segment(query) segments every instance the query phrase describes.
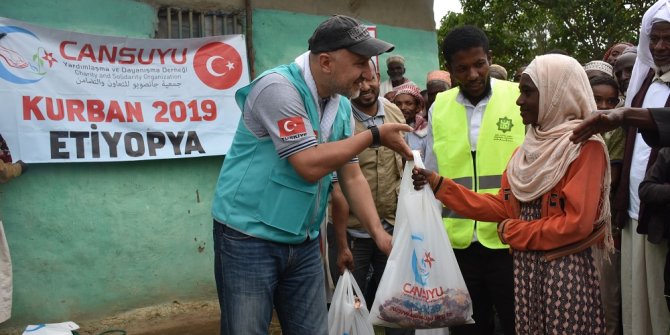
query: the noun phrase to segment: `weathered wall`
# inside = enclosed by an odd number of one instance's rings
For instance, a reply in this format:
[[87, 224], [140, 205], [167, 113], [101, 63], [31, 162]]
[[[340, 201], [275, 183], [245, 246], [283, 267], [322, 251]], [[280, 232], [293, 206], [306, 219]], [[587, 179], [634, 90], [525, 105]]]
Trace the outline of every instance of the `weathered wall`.
[[224, 11], [235, 11], [244, 10], [245, 6], [245, 0], [138, 0], [156, 7], [164, 6], [201, 11], [217, 10]]
[[[431, 31], [435, 31], [435, 24], [433, 14], [433, 0], [416, 0], [412, 1], [390, 0], [296, 0], [287, 1], [267, 0], [250, 0], [252, 7], [256, 9], [265, 9], [278, 10], [322, 16], [327, 16], [335, 14], [339, 14], [362, 18], [381, 24]], [[156, 6], [171, 6], [201, 10], [215, 9], [224, 10], [244, 9], [246, 0], [147, 0], [143, 2]]]
[[401, 27], [419, 29], [433, 32], [435, 28], [433, 13], [433, 0], [415, 0], [411, 1], [391, 0], [358, 0], [336, 1], [295, 0], [289, 1], [263, 0], [252, 0], [254, 8], [270, 9], [324, 16], [339, 14], [347, 15], [372, 21], [376, 23]]
[[[0, 185], [0, 218], [4, 223], [13, 259], [15, 280], [13, 318], [0, 326], [0, 330], [29, 323], [95, 319], [135, 308], [179, 300], [210, 300], [216, 298], [212, 269], [211, 224], [210, 207], [214, 188], [223, 157], [115, 163], [33, 164], [27, 174], [7, 184]], [[2, 0], [0, 4], [0, 16], [21, 20], [54, 28], [95, 34], [138, 37], [153, 37], [156, 23], [156, 5], [164, 3], [209, 6], [218, 2], [221, 9], [234, 2], [155, 0], [150, 3], [130, 0]], [[307, 48], [307, 40], [314, 28], [331, 12], [351, 14], [333, 7], [335, 1], [318, 1], [319, 5], [309, 5], [303, 11], [319, 15], [301, 14], [259, 7], [255, 9], [253, 31], [257, 73], [278, 64], [288, 62]], [[392, 26], [393, 15], [384, 20], [374, 15], [359, 15], [365, 22], [377, 25], [379, 37], [391, 41], [407, 59], [408, 76], [419, 84], [425, 80], [425, 73], [437, 67], [437, 50], [435, 32], [414, 28]], [[351, 3], [358, 3], [362, 13], [368, 2], [337, 1], [345, 9]], [[284, 7], [297, 6], [294, 2], [276, 1]], [[258, 0], [254, 4], [270, 6], [273, 2]], [[422, 20], [432, 22], [432, 12]], [[396, 8], [398, 17], [407, 14]], [[382, 0], [370, 2], [382, 5]]]
[[[92, 319], [141, 306], [185, 299], [212, 299], [216, 296], [212, 271], [211, 224], [210, 207], [214, 186], [223, 157], [116, 163], [32, 164], [27, 174], [0, 187], [0, 216], [4, 223], [14, 264], [14, 303], [12, 320], [2, 324], [1, 328], [32, 323]], [[31, 0], [5, 0], [0, 3], [0, 16], [12, 18], [52, 27], [96, 34], [142, 37], [153, 37], [156, 16], [153, 7], [130, 0], [99, 1], [75, 0], [46, 1]]]
[[[256, 54], [255, 65], [257, 74], [278, 64], [290, 62], [298, 55], [307, 50], [307, 41], [316, 27], [327, 17], [273, 10], [255, 9], [253, 13], [253, 46]], [[405, 28], [379, 24], [366, 18], [361, 18], [364, 23], [377, 26], [377, 34], [379, 38], [393, 43], [396, 47], [392, 54], [402, 54], [406, 59], [406, 76], [425, 89], [426, 73], [439, 68], [437, 54], [436, 32]], [[387, 79], [385, 61], [389, 54], [384, 54], [379, 57], [382, 79]]]
[[104, 35], [125, 36], [143, 38], [151, 38], [154, 34], [154, 27], [156, 19], [154, 9], [149, 5], [131, 0], [108, 0], [104, 1], [72, 0], [47, 1], [42, 0], [2, 0], [0, 4], [0, 16], [11, 18], [55, 28], [80, 32]]

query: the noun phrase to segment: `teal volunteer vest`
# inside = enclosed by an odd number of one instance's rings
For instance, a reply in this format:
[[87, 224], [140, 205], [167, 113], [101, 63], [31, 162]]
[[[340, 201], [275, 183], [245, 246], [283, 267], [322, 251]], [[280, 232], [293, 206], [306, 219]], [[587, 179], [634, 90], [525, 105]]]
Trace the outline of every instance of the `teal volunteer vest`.
[[[213, 201], [212, 212], [214, 219], [248, 235], [280, 243], [295, 244], [303, 242], [308, 236], [311, 240], [318, 236], [320, 223], [323, 219], [331, 186], [332, 174], [328, 174], [315, 183], [311, 183], [302, 178], [286, 159], [279, 159], [270, 136], [259, 139], [249, 131], [241, 117], [230, 149], [226, 156], [218, 180]], [[269, 73], [277, 73], [288, 79], [300, 93], [313, 129], [320, 129], [320, 112], [297, 64], [293, 63], [266, 71], [249, 85], [236, 91], [236, 102], [243, 113], [246, 99], [256, 81]], [[351, 106], [349, 100], [341, 97], [329, 141], [340, 140], [351, 136]], [[319, 144], [325, 141], [317, 135]]]

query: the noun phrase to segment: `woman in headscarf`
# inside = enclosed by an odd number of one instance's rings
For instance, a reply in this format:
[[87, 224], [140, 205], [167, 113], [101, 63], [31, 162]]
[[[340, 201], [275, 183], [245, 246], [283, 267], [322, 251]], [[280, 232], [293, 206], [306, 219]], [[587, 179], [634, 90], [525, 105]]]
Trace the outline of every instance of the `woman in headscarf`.
[[407, 124], [415, 129], [405, 135], [405, 139], [411, 149], [420, 151], [423, 158], [425, 154], [427, 140], [426, 136], [428, 133], [427, 123], [424, 110], [425, 102], [418, 87], [411, 83], [405, 83], [393, 89], [394, 94], [393, 101], [402, 112], [405, 118]]
[[420, 188], [428, 181], [439, 200], [459, 215], [477, 220], [498, 222], [498, 232], [500, 239], [511, 246], [514, 262], [515, 310], [516, 333], [521, 334], [604, 334], [605, 328], [602, 312], [597, 270], [594, 265], [594, 258], [606, 257], [613, 247], [610, 229], [609, 192], [610, 178], [609, 161], [605, 145], [600, 135], [594, 135], [585, 143], [575, 144], [568, 140], [573, 130], [596, 106], [587, 76], [577, 61], [570, 57], [556, 54], [538, 56], [523, 72], [519, 85], [521, 94], [517, 100], [523, 121], [529, 128], [524, 141], [511, 158], [501, 180], [501, 187], [498, 194], [479, 194], [431, 171], [420, 169], [414, 171], [415, 187]]

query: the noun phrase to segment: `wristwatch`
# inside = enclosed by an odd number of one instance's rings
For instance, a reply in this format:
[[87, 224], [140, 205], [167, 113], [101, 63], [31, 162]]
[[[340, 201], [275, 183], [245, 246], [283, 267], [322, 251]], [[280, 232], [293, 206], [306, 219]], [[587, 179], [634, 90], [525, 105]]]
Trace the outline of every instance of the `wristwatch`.
[[368, 127], [372, 134], [372, 143], [369, 148], [377, 148], [381, 146], [381, 138], [379, 130], [377, 126], [375, 125]]

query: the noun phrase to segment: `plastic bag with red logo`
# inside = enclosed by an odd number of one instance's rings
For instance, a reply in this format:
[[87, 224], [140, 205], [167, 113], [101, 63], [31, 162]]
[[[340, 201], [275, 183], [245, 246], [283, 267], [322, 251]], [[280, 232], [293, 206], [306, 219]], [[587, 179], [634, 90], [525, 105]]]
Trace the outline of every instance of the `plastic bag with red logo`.
[[328, 315], [328, 323], [329, 335], [374, 335], [374, 330], [372, 324], [368, 321], [369, 315], [366, 303], [359, 287], [350, 271], [345, 269], [344, 274], [340, 276], [334, 292]]
[[423, 167], [420, 155], [414, 150], [414, 162], [407, 162], [401, 182], [393, 240], [393, 247], [375, 297], [370, 313], [370, 320], [372, 324], [388, 327], [423, 329], [445, 327], [469, 323], [473, 323], [471, 299], [460, 270], [441, 218], [441, 207], [428, 186], [419, 191], [414, 190], [411, 174], [414, 165]]

